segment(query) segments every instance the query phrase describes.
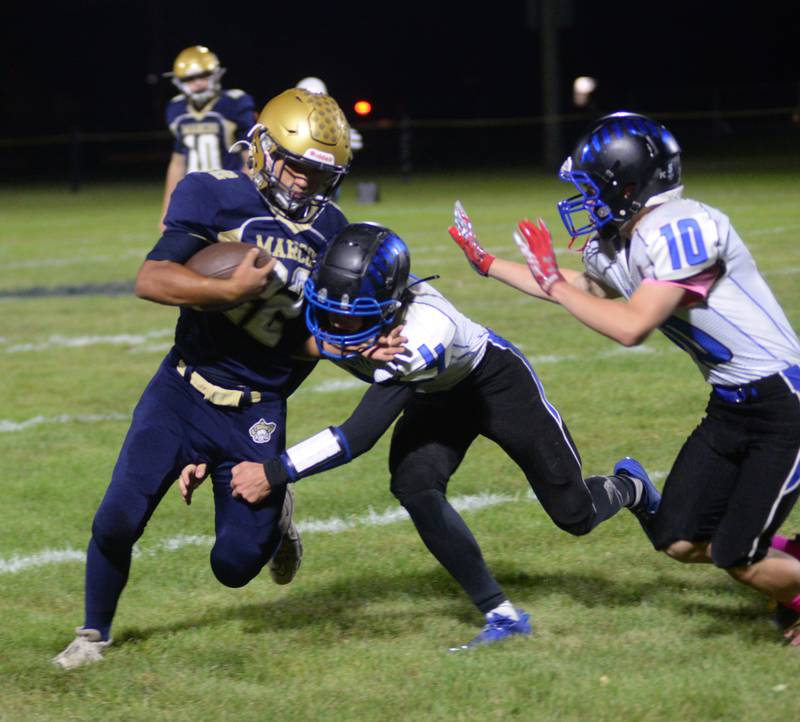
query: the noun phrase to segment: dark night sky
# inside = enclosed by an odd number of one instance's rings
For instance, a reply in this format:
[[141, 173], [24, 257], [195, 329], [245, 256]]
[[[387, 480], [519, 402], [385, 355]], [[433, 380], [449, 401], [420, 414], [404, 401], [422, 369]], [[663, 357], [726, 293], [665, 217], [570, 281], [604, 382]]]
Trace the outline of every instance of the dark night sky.
[[[539, 46], [537, 32], [527, 25], [525, 0], [481, 4], [481, 11], [466, 11], [464, 2], [349, 3], [195, 2], [149, 0], [125, 3], [78, 0], [61, 3], [18, 3], [5, 11], [0, 36], [4, 58], [0, 89], [3, 111], [1, 137], [31, 136], [78, 127], [86, 131], [163, 129], [163, 105], [173, 92], [167, 79], [148, 84], [147, 77], [169, 70], [176, 53], [188, 45], [207, 44], [228, 68], [225, 85], [251, 91], [259, 105], [306, 75], [322, 76], [334, 96], [348, 109], [359, 95], [372, 99], [376, 107], [375, 117], [396, 117], [403, 111], [415, 118], [505, 117], [540, 113]], [[800, 1], [747, 3], [707, 1], [660, 3], [574, 0], [571, 26], [559, 31], [565, 107], [568, 111], [568, 85], [575, 74], [592, 74], [600, 79], [599, 100], [605, 109], [624, 106], [646, 111], [707, 110], [713, 87], [730, 107], [766, 107], [798, 102]]]

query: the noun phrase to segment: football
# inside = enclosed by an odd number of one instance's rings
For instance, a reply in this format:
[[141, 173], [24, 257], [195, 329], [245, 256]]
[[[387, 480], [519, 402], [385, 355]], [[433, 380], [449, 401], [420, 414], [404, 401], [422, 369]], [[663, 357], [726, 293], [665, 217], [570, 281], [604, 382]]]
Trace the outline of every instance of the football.
[[[185, 266], [196, 273], [204, 276], [224, 279], [229, 278], [250, 250], [256, 246], [250, 244], [233, 242], [218, 242], [200, 250], [187, 260]], [[260, 249], [255, 262], [256, 267], [262, 267], [269, 261], [271, 256], [264, 249]]]

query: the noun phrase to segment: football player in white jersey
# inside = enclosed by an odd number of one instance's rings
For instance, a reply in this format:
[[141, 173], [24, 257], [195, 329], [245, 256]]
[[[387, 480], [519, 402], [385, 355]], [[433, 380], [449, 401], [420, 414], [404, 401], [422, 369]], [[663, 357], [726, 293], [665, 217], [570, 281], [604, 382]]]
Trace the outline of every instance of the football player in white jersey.
[[[384, 226], [363, 223], [348, 225], [340, 231], [315, 265], [306, 286], [307, 324], [322, 354], [333, 359], [349, 372], [372, 384], [351, 416], [339, 426], [331, 426], [265, 463], [245, 462], [233, 468], [233, 494], [255, 504], [279, 486], [348, 462], [372, 447], [402, 411], [393, 433], [390, 455], [391, 491], [407, 510], [426, 546], [462, 587], [486, 619], [486, 626], [473, 641], [454, 650], [495, 642], [516, 634], [530, 634], [529, 616], [512, 605], [488, 569], [475, 538], [445, 496], [448, 482], [478, 434], [494, 440], [519, 465], [546, 512], [561, 529], [582, 536], [626, 505], [645, 523], [655, 513], [660, 496], [639, 464], [628, 456], [618, 462], [611, 476], [582, 477], [580, 456], [560, 415], [546, 397], [540, 381], [521, 352], [505, 340], [464, 316], [425, 280], [409, 279], [410, 258], [405, 242]], [[364, 352], [382, 335], [401, 326], [407, 351], [387, 363], [364, 358]], [[180, 484], [185, 496], [198, 483], [192, 464], [184, 469]]]
[[663, 502], [646, 529], [655, 547], [678, 561], [712, 563], [779, 603], [776, 620], [792, 643], [800, 646], [800, 564], [797, 544], [775, 535], [800, 494], [800, 342], [737, 232], [722, 212], [701, 202], [682, 198], [680, 147], [667, 128], [642, 115], [621, 112], [600, 118], [578, 142], [560, 170], [560, 178], [576, 186], [579, 193], [557, 204], [570, 237], [590, 236], [583, 249], [584, 273], [557, 267], [551, 237], [543, 222], [521, 221], [514, 237], [528, 266], [494, 258], [480, 246], [462, 206], [456, 205], [456, 223], [450, 232], [477, 270], [534, 296], [557, 302], [585, 325], [628, 347], [640, 344], [656, 327], [690, 355], [712, 388], [706, 415], [685, 443], [665, 483]]

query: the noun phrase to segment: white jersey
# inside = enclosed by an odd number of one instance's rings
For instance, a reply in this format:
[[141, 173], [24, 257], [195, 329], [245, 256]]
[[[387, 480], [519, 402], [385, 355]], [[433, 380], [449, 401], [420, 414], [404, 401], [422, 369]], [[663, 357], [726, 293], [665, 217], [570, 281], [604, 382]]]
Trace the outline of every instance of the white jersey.
[[680, 307], [659, 329], [691, 355], [709, 383], [736, 386], [771, 375], [800, 362], [800, 341], [757, 268], [749, 251], [725, 215], [718, 210], [693, 200], [678, 198], [657, 206], [636, 224], [629, 245], [617, 250], [612, 242], [595, 237], [585, 247], [583, 258], [588, 275], [629, 298], [642, 283], [677, 282], [690, 288], [694, 285], [707, 288], [708, 278], [717, 275], [704, 300], [692, 306]]
[[414, 383], [420, 392], [436, 392], [450, 389], [468, 376], [481, 360], [484, 354], [489, 334], [488, 330], [460, 313], [440, 292], [427, 283], [419, 283], [409, 288], [413, 297], [400, 321], [404, 325], [403, 334], [407, 339], [408, 352], [397, 356], [389, 363], [374, 362], [360, 356], [336, 362], [344, 369], [365, 381], [379, 383], [394, 381]]

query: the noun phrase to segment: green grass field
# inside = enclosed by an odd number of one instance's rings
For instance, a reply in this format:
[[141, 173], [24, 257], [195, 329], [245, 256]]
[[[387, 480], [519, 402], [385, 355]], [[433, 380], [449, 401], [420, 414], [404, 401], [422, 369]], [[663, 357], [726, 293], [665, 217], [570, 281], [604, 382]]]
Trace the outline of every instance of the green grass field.
[[[3, 511], [0, 532], [0, 720], [648, 720], [800, 720], [793, 675], [800, 651], [784, 648], [768, 620], [767, 602], [713, 568], [680, 566], [651, 550], [632, 515], [624, 513], [580, 540], [559, 531], [529, 496], [523, 476], [495, 445], [479, 439], [451, 483], [450, 496], [472, 506], [463, 512], [490, 565], [515, 603], [532, 613], [536, 636], [454, 656], [445, 649], [476, 634], [482, 621], [463, 593], [429, 555], [388, 490], [387, 440], [347, 467], [301, 482], [296, 488], [307, 557], [295, 582], [277, 588], [266, 573], [239, 591], [218, 585], [206, 560], [214, 527], [210, 488], [200, 487], [188, 509], [176, 490], [166, 496], [142, 539], [116, 619], [114, 644], [103, 663], [66, 673], [49, 663], [82, 621], [83, 562], [92, 516], [102, 496], [136, 400], [169, 344], [176, 312], [124, 294], [0, 298], [0, 444]], [[437, 286], [467, 314], [515, 342], [528, 354], [581, 449], [586, 473], [604, 473], [623, 454], [639, 456], [661, 484], [675, 454], [702, 413], [708, 392], [690, 360], [659, 336], [634, 351], [621, 348], [583, 328], [559, 309], [474, 275], [446, 234], [454, 198], [462, 199], [488, 248], [516, 259], [511, 232], [519, 217], [542, 215], [552, 230], [561, 228], [554, 205], [567, 188], [553, 178], [517, 172], [509, 176], [452, 175], [401, 181], [380, 179], [381, 202], [371, 207], [355, 204], [355, 178], [346, 183], [341, 205], [352, 220], [377, 220], [408, 239], [417, 275], [441, 274]], [[34, 188], [0, 189], [0, 290], [129, 282], [155, 239], [161, 188], [155, 184], [90, 187], [79, 194]], [[695, 171], [687, 168], [687, 193], [728, 211], [795, 326], [800, 328], [800, 213], [800, 187], [789, 171]], [[290, 402], [289, 442], [343, 420], [363, 392], [345, 373], [323, 363]], [[579, 267], [578, 255], [563, 254], [562, 264]], [[793, 533], [800, 519], [796, 512], [784, 531]]]

